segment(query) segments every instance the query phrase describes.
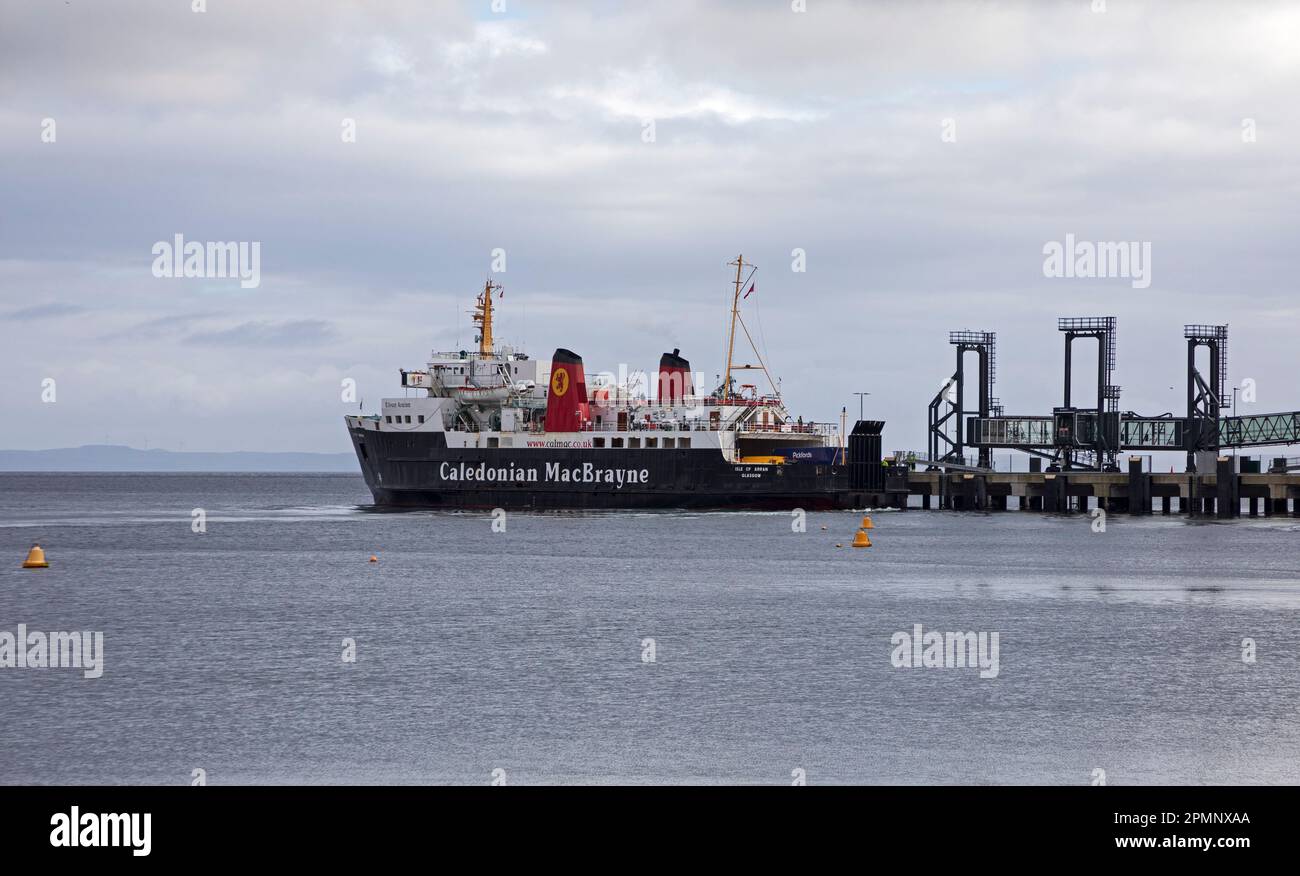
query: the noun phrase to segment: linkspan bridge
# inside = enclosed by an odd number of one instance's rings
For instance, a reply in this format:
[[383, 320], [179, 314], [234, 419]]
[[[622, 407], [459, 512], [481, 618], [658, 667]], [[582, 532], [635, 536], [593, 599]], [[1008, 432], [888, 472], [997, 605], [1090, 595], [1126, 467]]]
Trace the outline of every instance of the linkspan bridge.
[[[1151, 514], [1158, 499], [1162, 513], [1170, 513], [1175, 500], [1181, 513], [1237, 517], [1246, 501], [1250, 514], [1300, 514], [1300, 478], [1293, 460], [1275, 455], [1266, 469], [1251, 456], [1224, 455], [1229, 450], [1300, 444], [1300, 411], [1235, 416], [1224, 411], [1234, 408], [1235, 392], [1228, 387], [1228, 325], [1187, 324], [1183, 332], [1187, 356], [1185, 414], [1169, 412], [1151, 416], [1121, 409], [1121, 388], [1115, 381], [1118, 322], [1114, 316], [1059, 318], [1057, 328], [1064, 338], [1063, 402], [1044, 415], [1008, 415], [996, 394], [997, 339], [995, 331], [951, 331], [948, 342], [956, 349], [956, 369], [928, 405], [928, 451], [918, 467], [901, 459], [886, 471], [886, 488], [898, 507], [906, 507], [908, 496], [920, 495], [922, 507], [961, 508], [987, 510], [1006, 509], [1014, 498], [1022, 510], [1086, 510], [1090, 507]], [[1095, 342], [1095, 393], [1082, 405], [1073, 392], [1075, 341]], [[1183, 453], [1187, 462], [1184, 472], [1158, 473], [1143, 469], [1141, 456], [1128, 456], [1122, 470], [1120, 455], [1161, 451]], [[1029, 472], [994, 472], [993, 453], [997, 449], [1022, 451], [1030, 456]], [[967, 358], [977, 356], [976, 370], [967, 373]]]

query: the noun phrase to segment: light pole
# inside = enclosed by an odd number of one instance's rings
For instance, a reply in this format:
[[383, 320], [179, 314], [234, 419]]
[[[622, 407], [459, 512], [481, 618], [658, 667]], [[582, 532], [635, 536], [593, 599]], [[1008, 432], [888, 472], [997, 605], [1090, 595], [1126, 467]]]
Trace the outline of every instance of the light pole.
[[[1234, 386], [1232, 389], [1232, 409], [1234, 420], [1237, 416], [1237, 394], [1240, 387]], [[1237, 455], [1237, 448], [1234, 444], [1233, 451], [1234, 460]]]
[[860, 407], [860, 413], [859, 420], [863, 419], [864, 400], [865, 396], [870, 395], [870, 392], [855, 392], [854, 394], [859, 397]]

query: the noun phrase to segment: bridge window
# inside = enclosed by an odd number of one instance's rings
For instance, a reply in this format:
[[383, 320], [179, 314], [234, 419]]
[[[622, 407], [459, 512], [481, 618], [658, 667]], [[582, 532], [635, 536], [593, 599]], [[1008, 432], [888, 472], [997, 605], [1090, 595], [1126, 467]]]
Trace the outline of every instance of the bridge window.
[[605, 439], [602, 437], [594, 437], [593, 440], [593, 448], [603, 448], [605, 445]]
[[390, 415], [386, 415], [385, 417], [385, 421], [391, 424], [392, 422], [392, 416]]

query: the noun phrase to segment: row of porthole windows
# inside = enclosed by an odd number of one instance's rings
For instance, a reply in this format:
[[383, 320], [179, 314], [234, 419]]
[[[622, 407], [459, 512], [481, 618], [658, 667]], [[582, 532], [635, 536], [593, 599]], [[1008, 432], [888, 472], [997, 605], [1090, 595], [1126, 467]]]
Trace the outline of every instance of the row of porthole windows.
[[[412, 423], [412, 419], [411, 415], [385, 415], [385, 421], [391, 424], [396, 421], [400, 425], [403, 421], [403, 416], [406, 424]], [[421, 424], [425, 423], [425, 415], [418, 415], [418, 423]]]
[[[689, 448], [692, 444], [689, 435], [677, 438], [667, 437], [648, 437], [644, 438], [636, 437], [614, 437], [609, 439], [609, 448], [619, 448], [638, 449], [642, 447], [648, 448]], [[593, 440], [593, 448], [606, 448], [606, 438], [596, 436]]]

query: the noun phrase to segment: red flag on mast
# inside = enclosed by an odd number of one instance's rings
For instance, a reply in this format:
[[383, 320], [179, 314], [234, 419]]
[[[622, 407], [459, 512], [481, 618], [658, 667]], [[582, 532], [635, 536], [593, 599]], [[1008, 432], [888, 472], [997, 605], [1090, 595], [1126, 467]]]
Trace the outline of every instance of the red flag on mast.
[[755, 287], [755, 283], [751, 283], [750, 287], [745, 293], [742, 297], [742, 300], [748, 298], [750, 294], [754, 291]]

